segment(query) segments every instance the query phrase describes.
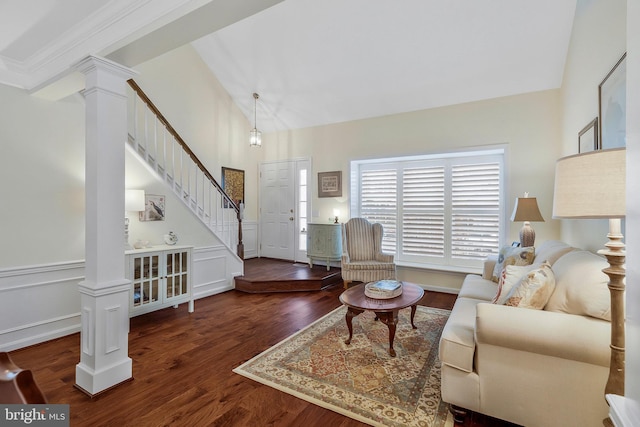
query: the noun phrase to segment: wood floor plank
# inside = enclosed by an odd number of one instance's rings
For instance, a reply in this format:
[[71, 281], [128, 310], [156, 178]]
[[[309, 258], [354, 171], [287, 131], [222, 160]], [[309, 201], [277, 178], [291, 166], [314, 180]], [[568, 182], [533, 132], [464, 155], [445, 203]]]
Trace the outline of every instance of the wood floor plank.
[[[140, 427], [171, 426], [289, 426], [322, 427], [326, 426], [361, 427], [366, 425], [233, 373], [234, 368], [340, 306], [338, 298], [343, 289], [334, 286], [326, 291], [256, 294], [231, 291], [195, 301], [196, 311], [189, 314], [185, 304], [135, 317], [130, 320], [129, 353], [133, 361], [133, 379], [92, 399], [74, 387], [76, 365], [79, 361], [79, 333], [11, 352], [11, 357], [22, 369], [31, 369], [40, 387], [50, 403], [70, 403], [71, 427], [96, 426]], [[455, 301], [455, 295], [427, 292], [419, 304], [450, 309]], [[465, 423], [465, 427], [474, 426], [509, 425], [475, 414]]]

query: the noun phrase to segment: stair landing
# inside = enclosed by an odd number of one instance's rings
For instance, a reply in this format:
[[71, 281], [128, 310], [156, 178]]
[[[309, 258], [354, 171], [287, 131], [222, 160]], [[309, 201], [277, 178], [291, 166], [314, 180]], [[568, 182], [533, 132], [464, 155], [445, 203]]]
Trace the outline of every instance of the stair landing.
[[342, 284], [341, 269], [332, 267], [327, 271], [326, 267], [316, 265], [311, 269], [308, 264], [265, 258], [252, 258], [245, 260], [244, 275], [235, 277], [235, 290], [251, 293], [286, 292], [303, 291], [317, 291]]

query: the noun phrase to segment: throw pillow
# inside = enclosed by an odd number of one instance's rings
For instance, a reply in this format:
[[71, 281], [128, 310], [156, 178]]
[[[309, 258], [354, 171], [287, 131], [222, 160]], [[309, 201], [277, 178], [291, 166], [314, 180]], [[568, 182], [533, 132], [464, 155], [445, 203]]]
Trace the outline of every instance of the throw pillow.
[[506, 302], [506, 299], [512, 288], [518, 284], [523, 277], [533, 269], [539, 267], [536, 265], [521, 266], [509, 265], [503, 269], [498, 282], [497, 293], [491, 303], [502, 305]]
[[525, 247], [523, 248], [517, 247], [506, 246], [501, 248], [498, 257], [498, 259], [495, 265], [492, 277], [492, 281], [498, 283], [503, 269], [508, 265], [524, 266], [532, 264], [535, 256], [535, 251], [534, 247]]
[[536, 309], [540, 310], [544, 308], [552, 294], [555, 287], [555, 277], [550, 265], [546, 261], [539, 267], [529, 272], [507, 295], [505, 305], [517, 307]]
[[565, 312], [570, 314], [585, 315], [605, 320], [611, 321], [610, 302], [610, 292], [608, 288], [609, 277], [601, 270], [609, 266], [605, 258], [587, 251], [574, 251], [563, 256], [553, 265], [556, 278], [556, 288], [545, 309], [551, 311]]

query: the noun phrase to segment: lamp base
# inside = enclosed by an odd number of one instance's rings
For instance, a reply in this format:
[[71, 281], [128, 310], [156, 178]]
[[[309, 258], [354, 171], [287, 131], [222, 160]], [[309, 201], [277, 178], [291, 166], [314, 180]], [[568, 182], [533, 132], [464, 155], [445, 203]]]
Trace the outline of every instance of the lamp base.
[[522, 247], [530, 247], [534, 246], [535, 240], [535, 231], [531, 226], [529, 221], [525, 221], [519, 233], [520, 242]]
[[611, 307], [611, 350], [610, 371], [604, 394], [614, 394], [624, 396], [625, 390], [625, 379], [624, 375], [625, 355], [625, 304], [624, 300], [626, 271], [624, 266], [626, 259], [625, 246], [622, 241], [623, 237], [621, 230], [620, 219], [609, 219], [609, 232], [607, 236], [609, 240], [605, 245], [607, 249], [598, 250], [599, 254], [604, 255], [609, 263], [609, 267], [602, 270], [609, 278], [608, 287], [610, 291]]

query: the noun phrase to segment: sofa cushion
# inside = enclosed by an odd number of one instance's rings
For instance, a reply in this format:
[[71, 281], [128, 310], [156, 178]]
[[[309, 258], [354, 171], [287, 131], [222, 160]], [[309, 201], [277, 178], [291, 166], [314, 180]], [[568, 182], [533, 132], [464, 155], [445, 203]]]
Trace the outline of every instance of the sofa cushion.
[[545, 310], [581, 315], [585, 315], [609, 321], [611, 320], [610, 305], [610, 293], [607, 286], [609, 281], [608, 277], [601, 269], [608, 267], [608, 262], [602, 257], [587, 251], [574, 251], [566, 254], [557, 260], [553, 267], [556, 278], [556, 287], [547, 304]]
[[569, 252], [577, 249], [569, 245], [564, 242], [556, 240], [549, 240], [544, 242], [539, 246], [535, 250], [535, 258], [534, 263], [541, 263], [546, 261], [552, 266], [560, 257]]
[[555, 287], [555, 276], [548, 262], [544, 262], [541, 266], [532, 270], [523, 277], [511, 290], [507, 296], [504, 304], [510, 306], [535, 309], [540, 310], [544, 308], [548, 301]]
[[498, 260], [495, 265], [493, 272], [492, 281], [497, 283], [504, 267], [508, 265], [515, 265], [520, 266], [532, 264], [535, 256], [535, 251], [534, 247], [527, 247], [523, 248], [517, 247], [505, 246], [499, 250]]
[[491, 302], [495, 304], [504, 304], [510, 291], [519, 283], [524, 276], [532, 270], [538, 267], [537, 265], [520, 266], [510, 265], [504, 268], [500, 277], [495, 295]]
[[473, 372], [475, 348], [475, 340], [476, 304], [486, 301], [468, 298], [462, 298], [458, 297], [441, 335], [439, 349], [439, 357], [442, 363], [466, 372]]
[[472, 274], [468, 274], [465, 278], [458, 294], [458, 298], [469, 298], [487, 301], [490, 301], [495, 296], [497, 289], [497, 284], [490, 280], [484, 279], [478, 275]]

